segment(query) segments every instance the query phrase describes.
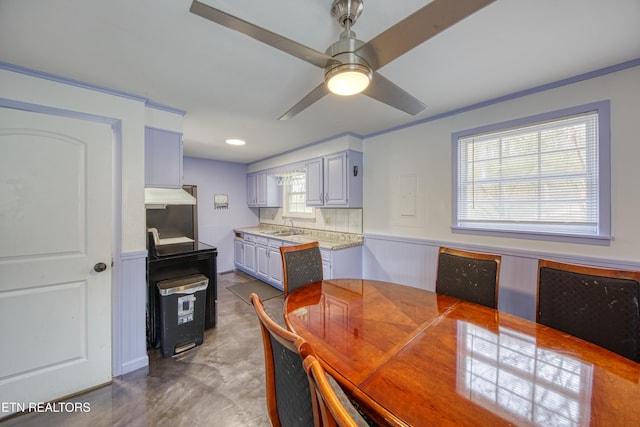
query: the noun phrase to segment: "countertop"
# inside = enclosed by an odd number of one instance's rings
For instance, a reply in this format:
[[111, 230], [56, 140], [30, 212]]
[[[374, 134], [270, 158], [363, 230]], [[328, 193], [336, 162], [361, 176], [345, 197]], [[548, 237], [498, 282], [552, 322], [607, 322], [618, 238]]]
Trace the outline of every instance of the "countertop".
[[338, 250], [363, 245], [363, 236], [360, 234], [344, 233], [300, 228], [295, 228], [300, 234], [288, 236], [275, 236], [269, 233], [275, 231], [288, 229], [288, 227], [265, 225], [259, 226], [233, 229], [235, 233], [244, 233], [297, 244], [307, 243], [317, 241], [321, 249]]

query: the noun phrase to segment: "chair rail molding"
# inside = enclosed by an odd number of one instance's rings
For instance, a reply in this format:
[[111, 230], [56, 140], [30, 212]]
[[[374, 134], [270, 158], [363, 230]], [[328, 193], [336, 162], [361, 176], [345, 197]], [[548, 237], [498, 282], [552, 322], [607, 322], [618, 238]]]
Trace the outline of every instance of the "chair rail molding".
[[492, 253], [502, 256], [500, 276], [498, 309], [535, 322], [537, 267], [538, 259], [543, 258], [568, 263], [581, 264], [614, 269], [640, 270], [640, 262], [627, 260], [610, 259], [567, 254], [508, 248], [495, 246], [466, 244], [457, 242], [380, 234], [364, 234], [363, 278], [367, 279], [388, 281], [428, 290], [434, 291], [437, 274], [437, 260], [439, 247], [444, 246], [468, 251]]

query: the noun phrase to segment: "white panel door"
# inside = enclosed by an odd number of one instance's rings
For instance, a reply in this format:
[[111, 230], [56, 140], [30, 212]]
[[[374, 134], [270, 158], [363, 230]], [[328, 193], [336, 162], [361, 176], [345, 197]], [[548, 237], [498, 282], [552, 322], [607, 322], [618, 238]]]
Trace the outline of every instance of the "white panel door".
[[[0, 365], [0, 401], [27, 405], [32, 402], [46, 402], [111, 381], [111, 274], [112, 204], [111, 181], [112, 159], [112, 128], [106, 124], [0, 107], [0, 343], [2, 358]], [[98, 273], [93, 267], [100, 262], [106, 264], [106, 270]]]

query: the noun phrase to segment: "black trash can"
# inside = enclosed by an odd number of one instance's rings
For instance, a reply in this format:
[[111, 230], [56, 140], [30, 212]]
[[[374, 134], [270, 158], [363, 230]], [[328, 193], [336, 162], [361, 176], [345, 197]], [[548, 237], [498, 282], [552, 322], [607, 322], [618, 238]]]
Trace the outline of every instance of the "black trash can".
[[161, 350], [163, 357], [169, 357], [202, 344], [203, 340], [205, 315], [205, 297], [209, 279], [201, 273], [158, 282], [157, 287], [159, 295], [160, 319], [160, 328]]

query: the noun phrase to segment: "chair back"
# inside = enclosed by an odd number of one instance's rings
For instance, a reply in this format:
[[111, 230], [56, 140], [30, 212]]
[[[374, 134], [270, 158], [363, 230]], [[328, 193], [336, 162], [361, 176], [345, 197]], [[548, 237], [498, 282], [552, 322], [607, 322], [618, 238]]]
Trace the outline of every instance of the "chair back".
[[[313, 353], [309, 354], [304, 348], [299, 348], [301, 355], [305, 356], [303, 364], [308, 376], [310, 388], [315, 391], [318, 401], [320, 416], [323, 427], [357, 427], [357, 423], [349, 414], [339, 399], [328, 380], [324, 369]], [[302, 345], [311, 347], [306, 342]]]
[[538, 260], [537, 322], [565, 332], [615, 352], [636, 362], [640, 362], [639, 336], [640, 326], [640, 272], [574, 265], [547, 260]]
[[307, 374], [303, 365], [303, 360], [297, 349], [303, 343], [304, 339], [278, 325], [268, 316], [260, 299], [256, 294], [252, 293], [249, 298], [260, 321], [264, 349], [267, 407], [272, 427], [320, 426], [320, 422], [318, 405], [315, 395], [311, 391]]
[[283, 269], [283, 292], [285, 297], [294, 290], [305, 284], [323, 280], [322, 260], [318, 241], [305, 244], [290, 246], [280, 246]]
[[436, 292], [493, 308], [497, 308], [498, 298], [499, 274], [501, 259], [500, 255], [478, 253], [442, 247], [439, 250], [437, 270]]

